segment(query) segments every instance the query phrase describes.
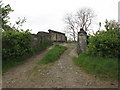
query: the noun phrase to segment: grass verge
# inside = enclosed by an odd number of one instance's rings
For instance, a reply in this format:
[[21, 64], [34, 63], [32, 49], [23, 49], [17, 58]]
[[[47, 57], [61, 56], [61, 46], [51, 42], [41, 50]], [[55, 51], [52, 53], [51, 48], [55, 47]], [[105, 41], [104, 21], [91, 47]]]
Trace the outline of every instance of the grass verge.
[[42, 60], [37, 63], [40, 64], [47, 64], [51, 62], [55, 62], [54, 61], [58, 60], [61, 55], [67, 48], [68, 47], [58, 45], [54, 45], [56, 46], [48, 52], [42, 59]]
[[2, 61], [2, 74], [3, 74], [13, 67], [17, 66], [18, 65], [24, 63], [22, 62], [32, 56], [32, 54], [27, 54], [24, 56], [12, 59], [6, 60], [7, 61]]
[[82, 53], [78, 58], [74, 58], [74, 60], [75, 64], [79, 66], [89, 73], [93, 74], [98, 77], [100, 78], [107, 79], [111, 79], [109, 78], [114, 79], [118, 79], [118, 59], [116, 58], [110, 58], [96, 57], [91, 56], [84, 53]]

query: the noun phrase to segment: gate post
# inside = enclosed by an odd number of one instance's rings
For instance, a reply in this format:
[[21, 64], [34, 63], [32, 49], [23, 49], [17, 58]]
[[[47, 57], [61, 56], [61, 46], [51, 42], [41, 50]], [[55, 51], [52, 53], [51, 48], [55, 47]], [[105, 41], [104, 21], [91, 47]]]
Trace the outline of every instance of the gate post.
[[78, 32], [78, 40], [77, 53], [79, 54], [87, 50], [87, 34], [81, 27], [80, 32]]

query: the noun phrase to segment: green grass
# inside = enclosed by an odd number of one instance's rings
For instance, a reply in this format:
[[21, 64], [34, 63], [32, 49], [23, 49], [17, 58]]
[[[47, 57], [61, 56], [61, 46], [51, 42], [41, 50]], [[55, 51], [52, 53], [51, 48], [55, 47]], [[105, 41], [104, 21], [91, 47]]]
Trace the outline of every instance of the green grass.
[[26, 54], [26, 55], [21, 57], [10, 59], [4, 61], [3, 59], [2, 64], [2, 74], [3, 74], [13, 67], [17, 66], [18, 65], [24, 63], [22, 62], [32, 56], [32, 54]]
[[57, 60], [58, 60], [61, 55], [67, 48], [68, 47], [57, 45], [55, 45], [55, 47], [49, 51], [48, 52], [42, 59], [42, 60], [37, 63], [40, 64], [47, 64], [51, 62], [53, 62]]
[[104, 78], [109, 79], [111, 79], [109, 78], [114, 79], [118, 79], [118, 59], [116, 58], [109, 58], [97, 57], [88, 55], [84, 53], [82, 53], [78, 58], [74, 58], [74, 60], [75, 64], [79, 66], [85, 70], [85, 71], [94, 75], [100, 78], [106, 79]]

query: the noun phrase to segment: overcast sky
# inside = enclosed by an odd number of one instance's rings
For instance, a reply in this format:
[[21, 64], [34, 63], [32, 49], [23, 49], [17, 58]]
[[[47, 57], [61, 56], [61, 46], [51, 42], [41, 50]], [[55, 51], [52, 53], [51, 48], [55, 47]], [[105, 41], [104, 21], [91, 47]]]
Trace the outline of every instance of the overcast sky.
[[120, 1], [120, 0], [3, 0], [3, 2], [6, 6], [6, 4], [10, 4], [12, 8], [15, 11], [10, 14], [12, 24], [13, 22], [13, 25], [15, 21], [19, 19], [16, 19], [19, 17], [24, 18], [24, 16], [27, 20], [27, 21], [23, 26], [24, 29], [32, 29], [31, 33], [37, 33], [39, 31], [48, 31], [46, 30], [50, 29], [63, 32], [64, 30], [65, 24], [63, 20], [66, 13], [73, 13], [73, 14], [79, 9], [85, 7], [92, 8], [96, 14], [97, 16], [96, 20], [96, 24], [94, 25], [93, 26], [93, 30], [98, 29], [98, 26], [97, 26], [99, 22], [104, 22], [106, 18], [107, 19], [110, 20], [114, 19], [114, 20], [118, 21], [118, 1]]

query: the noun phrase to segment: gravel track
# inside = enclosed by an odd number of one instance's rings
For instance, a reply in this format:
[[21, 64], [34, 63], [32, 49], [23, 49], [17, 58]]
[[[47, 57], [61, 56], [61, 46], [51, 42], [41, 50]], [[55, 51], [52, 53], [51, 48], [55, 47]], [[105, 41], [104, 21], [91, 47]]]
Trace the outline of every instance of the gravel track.
[[14, 68], [13, 68], [8, 72], [3, 75], [3, 88], [117, 88], [118, 86], [118, 82], [116, 81], [108, 80], [110, 81], [101, 80], [98, 78], [94, 77], [94, 76], [89, 74], [85, 72], [79, 67], [74, 64], [72, 59], [77, 56], [76, 51], [76, 44], [61, 44], [68, 47], [69, 47], [61, 56], [59, 60], [53, 63], [52, 63], [45, 65], [38, 65], [37, 63], [48, 51], [48, 50], [52, 48], [52, 47], [49, 48], [43, 52], [38, 54], [35, 56], [25, 61], [25, 63]]

